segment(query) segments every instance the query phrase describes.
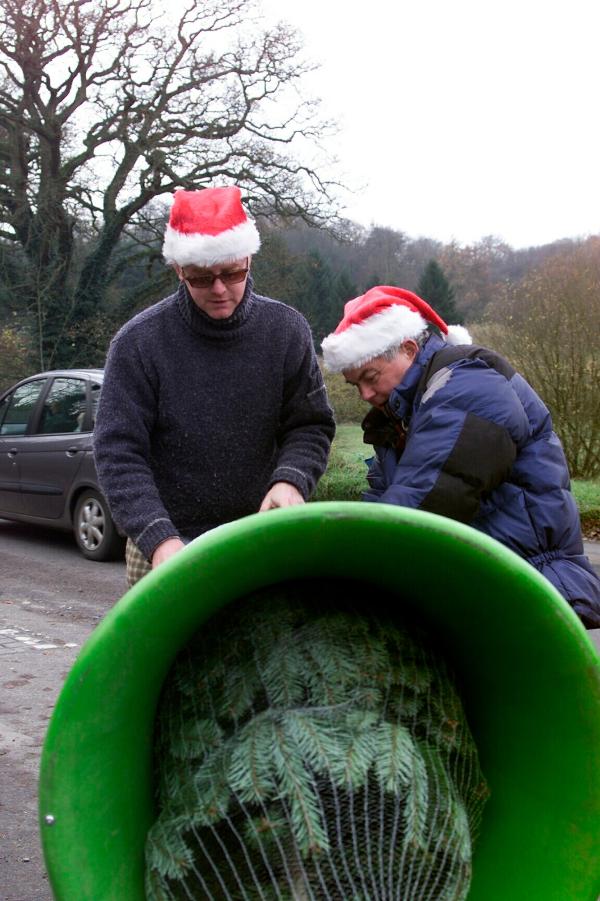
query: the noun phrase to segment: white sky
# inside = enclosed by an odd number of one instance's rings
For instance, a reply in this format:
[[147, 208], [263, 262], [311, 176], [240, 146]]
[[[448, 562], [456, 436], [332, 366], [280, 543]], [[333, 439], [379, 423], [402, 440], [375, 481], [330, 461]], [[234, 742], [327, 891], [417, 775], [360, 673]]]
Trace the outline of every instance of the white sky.
[[323, 65], [307, 89], [322, 97], [324, 113], [336, 117], [341, 132], [327, 147], [338, 156], [341, 180], [364, 191], [354, 193], [344, 215], [367, 226], [373, 223], [392, 227], [411, 235], [469, 244], [487, 235], [497, 236], [516, 248], [600, 232], [600, 0], [361, 0], [261, 0], [266, 13], [296, 25], [304, 35], [307, 54]]

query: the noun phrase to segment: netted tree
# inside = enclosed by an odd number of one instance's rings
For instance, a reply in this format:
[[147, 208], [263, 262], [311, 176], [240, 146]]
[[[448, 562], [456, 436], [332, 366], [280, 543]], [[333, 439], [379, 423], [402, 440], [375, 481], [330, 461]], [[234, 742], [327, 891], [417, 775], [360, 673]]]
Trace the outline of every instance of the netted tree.
[[114, 254], [125, 234], [134, 242], [142, 226], [145, 235], [164, 210], [150, 202], [180, 187], [193, 188], [238, 182], [251, 209], [320, 224], [330, 214], [330, 185], [324, 182], [304, 152], [323, 131], [312, 101], [301, 98], [297, 84], [307, 70], [297, 35], [283, 23], [261, 30], [252, 0], [190, 0], [176, 19], [152, 0], [3, 0], [0, 12], [0, 190], [2, 277], [19, 310], [27, 312], [27, 325], [36, 347], [39, 366], [89, 360], [85, 323], [96, 316], [119, 269]]
[[148, 833], [146, 847], [146, 896], [149, 901], [310, 901], [359, 901], [391, 899], [462, 901], [470, 891], [473, 852], [489, 791], [456, 683], [445, 661], [427, 634], [384, 614], [376, 593], [348, 581], [301, 580], [268, 587], [229, 607], [183, 649], [165, 683], [156, 722], [155, 775], [157, 818]]
[[490, 321], [475, 332], [475, 337], [504, 352], [540, 395], [551, 411], [556, 429], [563, 443], [572, 477], [593, 478], [600, 476], [600, 443], [598, 429], [600, 418], [600, 251], [600, 238], [591, 238], [551, 258], [516, 284], [507, 286], [504, 296], [490, 312]]

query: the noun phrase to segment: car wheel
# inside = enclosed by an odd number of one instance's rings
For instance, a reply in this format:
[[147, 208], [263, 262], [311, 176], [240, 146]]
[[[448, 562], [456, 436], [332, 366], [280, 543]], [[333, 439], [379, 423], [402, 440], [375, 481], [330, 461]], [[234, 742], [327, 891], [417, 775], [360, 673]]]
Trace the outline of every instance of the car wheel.
[[118, 533], [109, 511], [107, 501], [96, 491], [91, 489], [83, 492], [78, 499], [76, 504], [73, 523], [73, 528], [75, 539], [80, 550], [86, 558], [98, 561], [108, 560], [123, 555], [124, 545], [124, 540]]

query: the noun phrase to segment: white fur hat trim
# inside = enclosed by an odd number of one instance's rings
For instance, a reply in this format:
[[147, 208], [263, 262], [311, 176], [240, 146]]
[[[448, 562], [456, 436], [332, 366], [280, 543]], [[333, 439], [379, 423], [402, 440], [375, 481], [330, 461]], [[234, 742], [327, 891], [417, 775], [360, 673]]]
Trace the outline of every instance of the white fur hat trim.
[[248, 220], [216, 235], [198, 234], [184, 234], [167, 225], [163, 247], [163, 254], [167, 263], [183, 266], [194, 265], [204, 267], [240, 260], [257, 252], [260, 246], [260, 237], [254, 222]]
[[445, 335], [446, 342], [450, 345], [469, 345], [473, 343], [472, 338], [467, 329], [460, 325], [449, 325], [446, 337]]

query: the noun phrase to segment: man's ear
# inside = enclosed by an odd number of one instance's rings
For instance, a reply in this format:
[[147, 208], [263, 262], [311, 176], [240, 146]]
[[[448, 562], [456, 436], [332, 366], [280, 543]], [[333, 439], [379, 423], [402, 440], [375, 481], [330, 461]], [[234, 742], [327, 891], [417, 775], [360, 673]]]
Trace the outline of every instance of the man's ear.
[[173, 263], [173, 268], [179, 280], [184, 281], [181, 267], [176, 263]]
[[414, 339], [408, 338], [401, 344], [402, 348], [405, 353], [411, 360], [415, 359], [417, 355], [419, 350], [419, 346]]

